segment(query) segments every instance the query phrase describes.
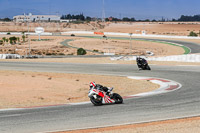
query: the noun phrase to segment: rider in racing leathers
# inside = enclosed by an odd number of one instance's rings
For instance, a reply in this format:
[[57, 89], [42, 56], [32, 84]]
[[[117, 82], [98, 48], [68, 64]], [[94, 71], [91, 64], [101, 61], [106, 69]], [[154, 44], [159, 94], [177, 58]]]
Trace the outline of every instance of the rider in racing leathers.
[[110, 95], [109, 94], [112, 90], [114, 88], [109, 88], [101, 85], [99, 84], [94, 83], [96, 82], [91, 82], [90, 85], [90, 89], [95, 88], [99, 90], [104, 90], [102, 91], [106, 92], [106, 95]]
[[139, 69], [141, 69], [142, 64], [146, 61], [144, 58], [138, 57], [136, 59], [137, 64]]

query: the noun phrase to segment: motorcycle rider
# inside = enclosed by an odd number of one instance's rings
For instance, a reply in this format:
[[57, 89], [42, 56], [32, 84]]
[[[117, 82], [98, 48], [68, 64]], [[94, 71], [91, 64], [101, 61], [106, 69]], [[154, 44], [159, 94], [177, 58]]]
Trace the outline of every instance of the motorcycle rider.
[[136, 58], [136, 59], [139, 70], [151, 70], [151, 68], [150, 68], [146, 59], [139, 57]]
[[139, 69], [141, 69], [142, 64], [147, 61], [143, 58], [139, 57], [137, 57], [136, 60], [137, 64]]
[[114, 88], [109, 88], [105, 86], [99, 85], [101, 84], [96, 84], [95, 82], [91, 82], [90, 85], [90, 89], [93, 89], [94, 88], [98, 90], [102, 90], [107, 93], [105, 94], [108, 95], [109, 95], [109, 94], [112, 90]]

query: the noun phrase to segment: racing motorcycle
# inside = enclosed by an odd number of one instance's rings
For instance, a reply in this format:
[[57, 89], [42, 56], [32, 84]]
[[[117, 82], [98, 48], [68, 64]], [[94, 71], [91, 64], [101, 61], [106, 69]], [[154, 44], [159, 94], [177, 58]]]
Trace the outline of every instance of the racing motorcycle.
[[139, 69], [146, 70], [151, 70], [151, 69], [148, 64], [147, 60], [143, 59], [145, 58], [137, 57], [136, 61]]
[[113, 88], [110, 89], [109, 93], [109, 95], [107, 91], [107, 93], [102, 90], [94, 88], [91, 88], [88, 93], [88, 97], [89, 97], [91, 102], [96, 106], [99, 106], [104, 104], [108, 104], [112, 103], [119, 104], [123, 103], [123, 99], [119, 94], [115, 93], [112, 92]]

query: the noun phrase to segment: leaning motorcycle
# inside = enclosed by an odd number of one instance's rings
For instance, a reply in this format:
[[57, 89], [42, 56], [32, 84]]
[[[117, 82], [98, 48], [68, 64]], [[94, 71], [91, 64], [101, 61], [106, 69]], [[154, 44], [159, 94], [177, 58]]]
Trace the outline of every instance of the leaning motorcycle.
[[109, 94], [105, 94], [107, 93], [102, 90], [96, 89], [97, 88], [93, 88], [91, 89], [90, 89], [88, 93], [88, 97], [89, 97], [91, 102], [96, 106], [99, 106], [105, 104], [110, 104], [112, 103], [119, 104], [123, 103], [123, 99], [119, 94], [115, 93], [112, 92], [113, 87], [110, 91]]
[[147, 60], [143, 59], [145, 58], [141, 58], [136, 60], [137, 62], [138, 68], [139, 68], [143, 70], [151, 70], [150, 66], [148, 64]]

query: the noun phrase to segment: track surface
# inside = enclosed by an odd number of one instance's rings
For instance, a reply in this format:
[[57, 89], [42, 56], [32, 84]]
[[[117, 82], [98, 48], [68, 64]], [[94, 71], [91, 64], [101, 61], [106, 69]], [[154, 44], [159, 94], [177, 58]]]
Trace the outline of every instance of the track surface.
[[17, 70], [49, 72], [75, 73], [103, 74], [130, 76], [146, 76], [164, 78], [176, 81], [182, 84], [182, 88], [176, 91], [168, 93], [157, 95], [140, 98], [128, 99], [124, 101], [124, 104], [118, 105], [108, 105], [96, 107], [91, 104], [77, 105], [66, 105], [47, 107], [13, 110], [0, 110], [0, 132], [3, 133], [13, 132], [20, 133], [25, 133], [55, 131], [76, 129], [114, 125], [145, 122], [178, 118], [180, 118], [200, 115], [200, 89], [199, 85], [200, 73], [200, 66], [194, 66], [190, 67], [184, 66], [151, 66], [153, 71], [139, 71], [135, 65], [104, 64], [82, 64], [60, 63], [36, 63], [14, 62], [0, 62], [0, 70]]

